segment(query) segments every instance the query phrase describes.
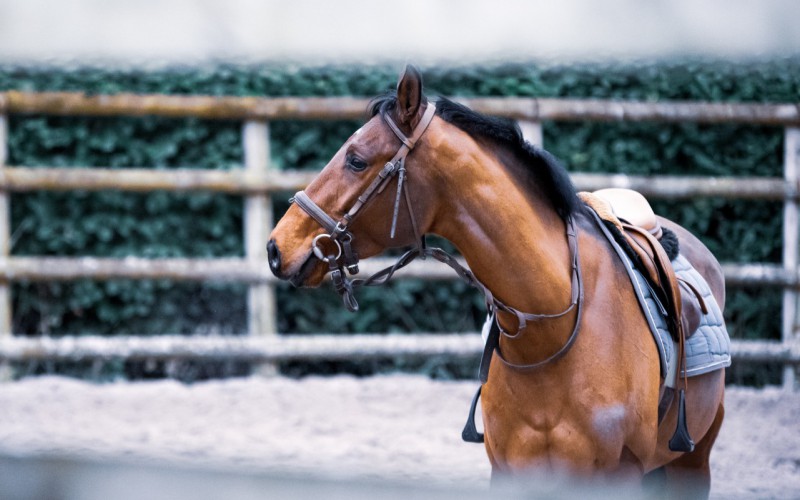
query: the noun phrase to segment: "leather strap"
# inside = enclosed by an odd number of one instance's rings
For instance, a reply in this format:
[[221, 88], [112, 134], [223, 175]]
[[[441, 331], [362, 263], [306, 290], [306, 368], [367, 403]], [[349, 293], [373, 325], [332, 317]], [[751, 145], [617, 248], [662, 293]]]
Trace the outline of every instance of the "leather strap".
[[652, 253], [658, 280], [656, 284], [663, 290], [663, 298], [668, 311], [667, 320], [673, 335], [673, 339], [682, 344], [684, 338], [684, 334], [680, 319], [682, 302], [679, 289], [679, 285], [670, 261], [663, 248], [656, 238], [646, 230], [623, 222], [623, 226], [628, 233], [636, 234], [640, 239], [632, 239], [638, 245], [646, 244], [650, 253]]
[[307, 194], [303, 191], [298, 191], [290, 201], [296, 204], [331, 234], [335, 231], [337, 222], [332, 218], [309, 198]]
[[384, 188], [396, 173], [398, 167], [396, 161], [391, 161], [386, 163], [375, 179], [371, 183], [361, 194], [347, 213], [340, 222], [341, 227], [347, 228], [364, 206], [378, 193], [382, 192]]
[[507, 307], [498, 301], [498, 309], [516, 315], [518, 322], [518, 327], [517, 332], [513, 335], [509, 334], [501, 329], [501, 331], [507, 338], [516, 338], [525, 328], [528, 321], [537, 321], [547, 319], [554, 319], [565, 316], [577, 306], [582, 296], [583, 290], [580, 281], [580, 274], [577, 235], [572, 218], [567, 221], [567, 238], [569, 251], [571, 262], [571, 293], [570, 306], [562, 312], [553, 314], [542, 314], [524, 313], [512, 308]]
[[[502, 363], [511, 368], [522, 371], [535, 370], [560, 359], [567, 354], [575, 342], [580, 331], [580, 324], [582, 319], [584, 290], [576, 235], [573, 220], [569, 218], [567, 228], [567, 232], [572, 262], [572, 298], [570, 306], [564, 312], [549, 315], [545, 314], [518, 314], [518, 317], [523, 316], [528, 319], [541, 320], [561, 317], [576, 308], [576, 315], [573, 329], [568, 338], [561, 348], [550, 356], [538, 362], [527, 364], [514, 364], [504, 358], [500, 349], [499, 332], [510, 338], [517, 338], [523, 330], [519, 329], [515, 335], [510, 335], [504, 332], [500, 326], [496, 316], [495, 318], [498, 328], [496, 329], [499, 333], [494, 333], [498, 338], [494, 340], [487, 340], [482, 362], [486, 361], [485, 374], [482, 365], [480, 374], [483, 383], [488, 376], [488, 366], [491, 360], [491, 353], [485, 352], [494, 344], [494, 350]], [[490, 339], [495, 329], [491, 328], [489, 332]], [[518, 328], [524, 328], [524, 321]]]
[[[707, 315], [709, 311], [701, 292], [696, 288], [693, 284], [686, 280], [681, 278], [677, 278], [680, 285], [689, 290], [694, 296], [697, 300], [700, 307], [703, 315]], [[684, 332], [688, 335], [694, 332]]]
[[425, 111], [420, 121], [413, 131], [411, 137], [406, 136], [389, 116], [384, 112], [382, 116], [384, 120], [397, 137], [409, 150], [413, 149], [419, 139], [422, 135], [435, 114], [435, 105], [432, 103], [428, 103]]

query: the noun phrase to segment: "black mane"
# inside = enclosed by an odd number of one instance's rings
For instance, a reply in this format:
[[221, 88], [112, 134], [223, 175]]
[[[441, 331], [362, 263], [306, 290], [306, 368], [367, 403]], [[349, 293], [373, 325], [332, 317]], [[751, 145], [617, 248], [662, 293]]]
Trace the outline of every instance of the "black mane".
[[[548, 197], [559, 216], [565, 220], [577, 211], [581, 205], [573, 185], [566, 171], [560, 164], [556, 158], [546, 151], [525, 141], [519, 127], [515, 121], [504, 118], [483, 115], [441, 96], [436, 103], [437, 113], [441, 118], [476, 138], [484, 138], [506, 147], [517, 156], [526, 167], [525, 172], [527, 179], [538, 187]], [[392, 110], [396, 104], [396, 94], [392, 92], [374, 99], [370, 104], [371, 116]]]

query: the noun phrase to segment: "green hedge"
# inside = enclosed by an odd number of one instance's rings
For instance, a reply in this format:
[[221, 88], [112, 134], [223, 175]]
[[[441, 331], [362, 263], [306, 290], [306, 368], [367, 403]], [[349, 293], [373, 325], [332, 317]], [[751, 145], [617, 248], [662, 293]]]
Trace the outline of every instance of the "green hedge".
[[[212, 194], [43, 193], [14, 194], [12, 198], [13, 255], [179, 256], [242, 256], [242, 199]], [[423, 66], [428, 93], [455, 96], [520, 96], [749, 102], [796, 102], [800, 96], [800, 57], [762, 62], [732, 63], [697, 60], [652, 64], [553, 66], [522, 64], [486, 66]], [[101, 282], [82, 281], [68, 284], [19, 284], [14, 287], [15, 330], [22, 334], [81, 334], [243, 332], [245, 328], [245, 286], [211, 284], [203, 285], [123, 281]], [[78, 166], [175, 168], [179, 165], [228, 170], [243, 163], [239, 122], [154, 118], [74, 118], [14, 115], [10, 118], [9, 164], [29, 166]], [[782, 176], [782, 129], [768, 127], [640, 124], [544, 124], [545, 145], [573, 171], [699, 175]], [[0, 67], [0, 90], [81, 91], [92, 93], [139, 92], [148, 93], [281, 96], [375, 95], [393, 87], [399, 67], [385, 65], [327, 66], [268, 64], [256, 66], [222, 66], [151, 71], [91, 68], [87, 69]], [[480, 298], [459, 283], [432, 284], [403, 280], [384, 290], [363, 292], [361, 313], [346, 314], [330, 290], [300, 291], [279, 288], [279, 327], [282, 332], [452, 331], [477, 329], [482, 317]], [[701, 199], [689, 202], [655, 202], [658, 211], [696, 232], [724, 262], [779, 262], [781, 253], [781, 204]], [[272, 160], [282, 168], [320, 168], [358, 124], [353, 122], [272, 122]], [[729, 289], [727, 316], [732, 334], [744, 338], [779, 338], [780, 290], [771, 289]], [[285, 198], [275, 202], [278, 215], [286, 208]]]

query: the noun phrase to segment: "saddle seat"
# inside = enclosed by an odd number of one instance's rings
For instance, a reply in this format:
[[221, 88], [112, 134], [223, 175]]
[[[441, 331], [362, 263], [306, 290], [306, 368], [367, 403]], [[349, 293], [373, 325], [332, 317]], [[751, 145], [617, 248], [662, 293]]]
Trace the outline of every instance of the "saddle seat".
[[663, 233], [661, 226], [651, 206], [644, 196], [638, 192], [630, 189], [614, 188], [609, 188], [596, 191], [591, 193], [607, 202], [613, 214], [618, 218], [626, 221], [632, 225], [646, 230], [657, 239], [660, 239]]

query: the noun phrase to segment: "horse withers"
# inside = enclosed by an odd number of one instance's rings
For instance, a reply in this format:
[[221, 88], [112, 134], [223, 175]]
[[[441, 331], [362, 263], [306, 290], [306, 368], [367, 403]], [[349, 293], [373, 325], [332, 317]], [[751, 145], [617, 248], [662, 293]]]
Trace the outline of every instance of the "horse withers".
[[[399, 79], [396, 92], [372, 101], [370, 119], [348, 139], [277, 224], [267, 246], [272, 273], [298, 286], [317, 287], [329, 272], [348, 309], [358, 309], [348, 272], [357, 272], [358, 260], [379, 254], [386, 249], [414, 245], [406, 261], [418, 255], [435, 256], [484, 291], [501, 333], [491, 356], [481, 397], [486, 449], [494, 477], [560, 470], [581, 477], [641, 477], [656, 470], [666, 488], [680, 497], [687, 492], [707, 496], [710, 485], [709, 455], [723, 420], [724, 369], [688, 378], [686, 425], [696, 444], [692, 452], [674, 452], [668, 445], [678, 418], [677, 404], [672, 404], [659, 424], [658, 407], [662, 391], [659, 355], [626, 271], [585, 204], [578, 197], [566, 172], [550, 154], [525, 142], [518, 127], [509, 120], [483, 116], [444, 98], [432, 103], [423, 93], [421, 74], [408, 66]], [[724, 307], [724, 282], [720, 266], [706, 247], [685, 229], [660, 217], [660, 223], [679, 237], [682, 254], [706, 280], [720, 308]], [[431, 233], [449, 239], [466, 259], [469, 271], [424, 245], [424, 235]], [[388, 279], [405, 261], [382, 273], [377, 281]]]

